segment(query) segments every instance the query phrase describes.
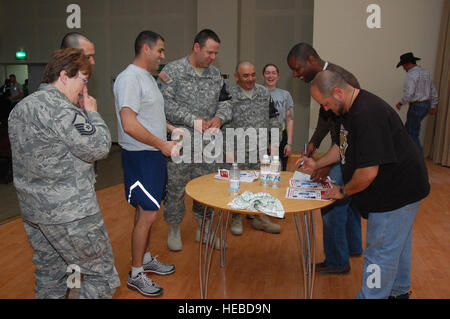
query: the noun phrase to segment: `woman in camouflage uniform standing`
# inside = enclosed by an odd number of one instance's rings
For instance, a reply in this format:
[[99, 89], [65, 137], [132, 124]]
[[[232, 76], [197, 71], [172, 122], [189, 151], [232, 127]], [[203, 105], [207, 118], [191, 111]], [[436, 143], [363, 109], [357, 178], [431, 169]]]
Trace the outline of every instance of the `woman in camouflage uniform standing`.
[[[55, 51], [46, 67], [42, 83], [37, 91], [19, 102], [9, 116], [9, 135], [11, 143], [14, 179], [26, 232], [31, 246], [34, 252], [33, 261], [37, 268], [35, 273], [36, 281], [35, 293], [37, 298], [64, 298], [68, 287], [73, 288], [80, 287], [80, 298], [111, 298], [120, 283], [114, 264], [113, 254], [109, 238], [101, 215], [94, 188], [95, 178], [93, 163], [107, 156], [111, 143], [111, 137], [107, 126], [97, 111], [97, 101], [88, 94], [86, 84], [91, 74], [92, 67], [82, 50], [73, 48]], [[76, 270], [75, 274], [67, 278], [67, 270]]]

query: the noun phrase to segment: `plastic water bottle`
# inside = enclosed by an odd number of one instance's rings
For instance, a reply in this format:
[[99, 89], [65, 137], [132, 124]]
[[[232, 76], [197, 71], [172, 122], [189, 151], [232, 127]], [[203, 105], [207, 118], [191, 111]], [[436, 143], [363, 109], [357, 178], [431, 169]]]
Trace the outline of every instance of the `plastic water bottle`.
[[266, 187], [270, 186], [270, 179], [269, 181], [270, 175], [270, 158], [268, 155], [264, 155], [262, 159], [261, 158], [260, 169], [260, 185], [264, 187]]
[[233, 163], [230, 171], [229, 172], [229, 184], [230, 196], [238, 196], [240, 192], [240, 171], [237, 163]]
[[281, 168], [281, 164], [279, 160], [279, 156], [277, 156], [275, 155], [270, 165], [271, 185], [272, 188], [280, 188], [281, 178], [281, 172], [280, 174]]

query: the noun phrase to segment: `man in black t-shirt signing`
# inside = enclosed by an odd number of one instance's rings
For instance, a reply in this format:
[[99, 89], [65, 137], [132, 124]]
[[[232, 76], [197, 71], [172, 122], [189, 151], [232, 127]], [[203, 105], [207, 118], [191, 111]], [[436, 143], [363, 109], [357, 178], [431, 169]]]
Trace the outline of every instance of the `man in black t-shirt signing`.
[[353, 87], [343, 80], [339, 74], [331, 71], [321, 71], [314, 79], [310, 90], [313, 98], [327, 110], [331, 110], [339, 117], [340, 135], [339, 145], [334, 144], [324, 156], [316, 161], [306, 157], [300, 158], [297, 164], [304, 161], [303, 169], [310, 171], [340, 161], [343, 169], [344, 186], [335, 186], [324, 195], [329, 199], [339, 199], [352, 195], [352, 203], [367, 221], [366, 247], [364, 251], [364, 264], [362, 286], [356, 298], [407, 298], [409, 294], [410, 281], [412, 225], [421, 200], [429, 194], [430, 188], [427, 171], [423, 157], [406, 130], [400, 118], [393, 108], [380, 98], [367, 91]]

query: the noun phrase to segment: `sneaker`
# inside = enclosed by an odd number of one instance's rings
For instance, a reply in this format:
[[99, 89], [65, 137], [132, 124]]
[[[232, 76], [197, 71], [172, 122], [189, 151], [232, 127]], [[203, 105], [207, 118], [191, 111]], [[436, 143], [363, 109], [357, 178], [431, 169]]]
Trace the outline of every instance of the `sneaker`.
[[272, 233], [276, 234], [281, 232], [281, 226], [277, 224], [271, 222], [269, 218], [265, 215], [255, 215], [255, 219], [252, 222], [252, 227], [255, 229], [264, 231], [270, 233]]
[[149, 278], [147, 276], [145, 273], [140, 273], [134, 278], [131, 277], [131, 271], [128, 275], [127, 287], [132, 290], [135, 290], [147, 297], [153, 297], [160, 296], [163, 292], [163, 288], [159, 286]]
[[243, 232], [242, 218], [241, 214], [232, 214], [232, 218], [230, 226], [230, 230], [233, 235], [241, 235]]
[[175, 272], [175, 265], [162, 263], [161, 261], [157, 260], [157, 256], [153, 256], [151, 261], [145, 264], [143, 264], [144, 273], [155, 273], [159, 275], [167, 275], [172, 273]]

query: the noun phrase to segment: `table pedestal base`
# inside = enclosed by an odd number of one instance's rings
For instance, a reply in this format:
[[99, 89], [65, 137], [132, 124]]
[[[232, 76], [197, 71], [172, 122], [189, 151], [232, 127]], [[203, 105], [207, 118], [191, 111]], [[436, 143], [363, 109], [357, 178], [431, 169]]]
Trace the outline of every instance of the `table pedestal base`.
[[[220, 266], [225, 268], [226, 251], [225, 253], [226, 236], [228, 227], [229, 211], [224, 218], [224, 210], [218, 210], [215, 226], [213, 225], [216, 212], [214, 210], [211, 215], [211, 221], [207, 230], [205, 229], [207, 208], [205, 208], [200, 232], [199, 253], [199, 268], [200, 288], [201, 298], [206, 300], [208, 287], [209, 273], [217, 235], [220, 240], [220, 253], [221, 259]], [[311, 299], [313, 296], [313, 292], [315, 272], [315, 243], [314, 220], [314, 213], [312, 211], [308, 212], [294, 214], [295, 223], [300, 245], [304, 279], [304, 293], [305, 299]], [[205, 246], [203, 249], [203, 242], [206, 234]]]
[[300, 244], [302, 261], [304, 280], [304, 291], [305, 299], [312, 299], [313, 295], [314, 280], [315, 272], [315, 243], [314, 220], [314, 215], [312, 211], [308, 212], [300, 213], [294, 215], [295, 222]]
[[[226, 252], [225, 254], [226, 237], [228, 225], [229, 212], [226, 213], [225, 228], [223, 223], [224, 213], [221, 209], [218, 212], [218, 216], [216, 219], [216, 225], [212, 225], [214, 224], [215, 211], [212, 212], [211, 217], [211, 221], [207, 230], [205, 229], [206, 225], [206, 218], [207, 208], [205, 208], [200, 231], [199, 252], [199, 268], [200, 288], [201, 298], [206, 300], [207, 293], [209, 273], [217, 235], [220, 241], [220, 253], [221, 259], [220, 266], [225, 268], [225, 264]], [[205, 240], [205, 246], [203, 251], [203, 243]]]

